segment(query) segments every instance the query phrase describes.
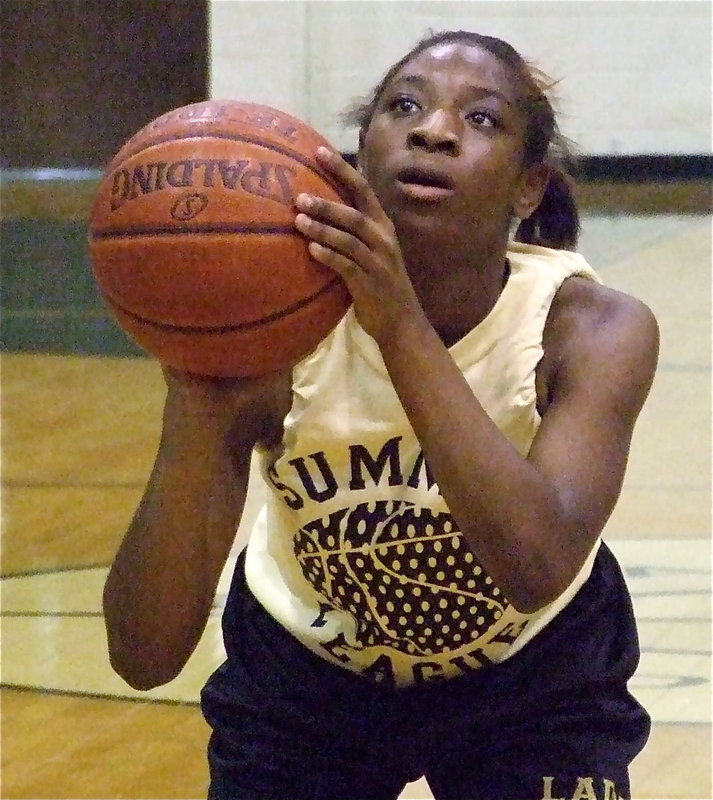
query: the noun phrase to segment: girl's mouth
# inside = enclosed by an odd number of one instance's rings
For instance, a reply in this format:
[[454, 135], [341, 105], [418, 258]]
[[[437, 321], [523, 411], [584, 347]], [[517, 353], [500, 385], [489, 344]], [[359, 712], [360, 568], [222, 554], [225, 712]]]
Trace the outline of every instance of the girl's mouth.
[[454, 193], [453, 181], [444, 173], [436, 170], [412, 167], [400, 171], [396, 177], [396, 184], [401, 194], [415, 201], [427, 203], [439, 203]]

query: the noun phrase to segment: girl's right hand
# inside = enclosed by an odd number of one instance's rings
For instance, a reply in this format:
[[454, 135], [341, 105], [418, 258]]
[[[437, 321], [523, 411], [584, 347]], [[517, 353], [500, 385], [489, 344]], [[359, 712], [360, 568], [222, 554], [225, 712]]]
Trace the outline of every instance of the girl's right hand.
[[167, 386], [167, 395], [164, 416], [164, 435], [177, 430], [195, 429], [196, 437], [221, 438], [229, 433], [234, 434], [241, 431], [249, 437], [254, 434], [253, 444], [264, 438], [276, 423], [280, 423], [289, 409], [290, 399], [291, 371], [284, 371], [271, 373], [263, 376], [247, 378], [217, 378], [184, 372], [162, 364], [163, 375]]

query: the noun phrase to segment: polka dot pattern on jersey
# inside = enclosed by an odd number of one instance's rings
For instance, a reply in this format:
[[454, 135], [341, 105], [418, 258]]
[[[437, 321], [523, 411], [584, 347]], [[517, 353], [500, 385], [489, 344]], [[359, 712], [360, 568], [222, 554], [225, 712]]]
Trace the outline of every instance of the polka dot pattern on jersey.
[[477, 640], [503, 613], [509, 603], [477, 561], [448, 513], [435, 514], [406, 502], [378, 501], [339, 511], [305, 525], [297, 534], [294, 541], [295, 554], [305, 577], [330, 606], [349, 613], [357, 622], [357, 638], [361, 647], [386, 646], [411, 655], [425, 656], [457, 650]]

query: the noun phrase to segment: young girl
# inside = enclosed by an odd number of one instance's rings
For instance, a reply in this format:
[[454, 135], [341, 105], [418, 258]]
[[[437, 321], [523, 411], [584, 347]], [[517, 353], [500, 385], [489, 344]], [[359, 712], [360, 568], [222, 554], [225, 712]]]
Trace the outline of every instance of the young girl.
[[360, 127], [357, 169], [326, 149], [316, 155], [321, 164], [354, 198], [351, 206], [301, 195], [295, 222], [314, 258], [343, 276], [354, 303], [333, 333], [289, 373], [232, 382], [166, 372], [168, 390], [161, 443], [150, 482], [106, 581], [105, 608], [112, 664], [133, 687], [150, 688], [177, 676], [199, 640], [243, 510], [252, 449], [260, 449], [269, 498], [238, 565], [223, 616], [226, 661], [207, 682], [201, 701], [213, 733], [209, 748], [212, 800], [396, 798], [406, 783], [425, 774], [436, 798], [499, 800], [629, 797], [628, 765], [647, 740], [650, 719], [626, 688], [640, 656], [630, 600], [619, 567], [600, 536], [621, 489], [632, 431], [653, 379], [658, 349], [657, 325], [647, 307], [605, 286], [574, 249], [578, 226], [576, 207], [558, 161], [560, 140], [543, 82], [508, 44], [489, 37], [455, 30], [427, 38], [390, 69], [371, 97], [351, 115]]

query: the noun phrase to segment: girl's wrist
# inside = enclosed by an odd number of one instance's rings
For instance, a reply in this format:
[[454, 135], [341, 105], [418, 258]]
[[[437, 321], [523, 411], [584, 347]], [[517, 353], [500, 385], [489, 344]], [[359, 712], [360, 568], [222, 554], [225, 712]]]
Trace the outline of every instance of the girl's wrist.
[[409, 311], [402, 314], [384, 329], [376, 340], [386, 362], [392, 357], [402, 356], [416, 348], [420, 349], [432, 336], [438, 338], [433, 327], [421, 309], [416, 313]]

